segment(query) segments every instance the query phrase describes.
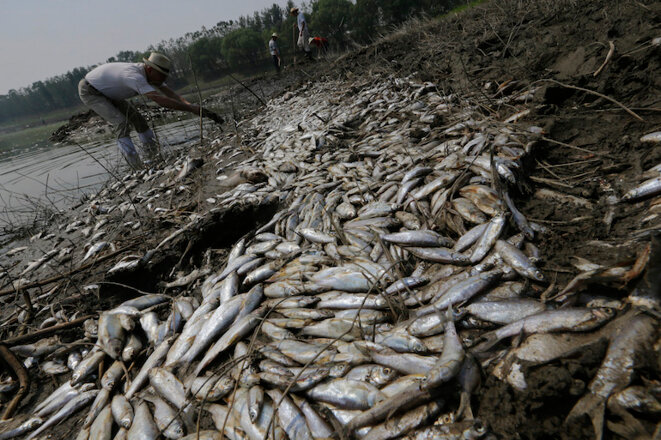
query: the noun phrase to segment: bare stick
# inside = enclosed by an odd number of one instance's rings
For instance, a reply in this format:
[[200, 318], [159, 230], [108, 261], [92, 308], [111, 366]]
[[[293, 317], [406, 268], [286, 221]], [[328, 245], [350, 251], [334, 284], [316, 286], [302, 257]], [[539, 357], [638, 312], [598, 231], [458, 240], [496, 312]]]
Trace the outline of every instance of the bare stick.
[[550, 82], [554, 83], [563, 87], [581, 91], [598, 96], [611, 102], [619, 106], [632, 116], [641, 121], [644, 122], [644, 119], [624, 105], [618, 101], [610, 97], [595, 91], [580, 87], [570, 85], [551, 79], [544, 79], [540, 81]]
[[613, 41], [609, 41], [609, 47], [610, 45], [609, 51], [604, 61], [600, 67], [593, 73], [593, 77], [594, 77], [598, 76], [605, 67], [612, 57], [614, 53], [615, 49], [615, 45], [614, 45]]
[[260, 97], [251, 89], [230, 73], [228, 71], [228, 76], [245, 88], [247, 90], [260, 101], [262, 105], [266, 106], [266, 102]]
[[200, 147], [204, 146], [203, 145], [203, 119], [202, 115], [203, 113], [202, 102], [202, 98], [197, 79], [194, 67], [193, 69], [192, 58], [188, 52], [188, 56], [191, 67], [191, 70], [193, 74], [194, 81], [198, 96], [200, 110], [199, 113], [200, 139]]
[[541, 139], [548, 142], [556, 144], [579, 151], [595, 155], [600, 155], [608, 157], [610, 157], [606, 154], [602, 153], [576, 146], [552, 139], [543, 136]]
[[94, 315], [87, 315], [71, 321], [59, 324], [25, 335], [7, 339], [3, 341], [0, 341], [0, 346], [5, 345], [10, 346], [40, 338], [44, 336], [49, 335], [58, 331], [61, 330], [77, 326], [87, 320], [94, 317]]
[[30, 382], [28, 374], [24, 367], [10, 350], [4, 345], [0, 343], [0, 356], [5, 363], [14, 371], [19, 381], [20, 387], [13, 399], [6, 408], [1, 420], [6, 420], [11, 419], [19, 404], [22, 399], [28, 392], [30, 386]]

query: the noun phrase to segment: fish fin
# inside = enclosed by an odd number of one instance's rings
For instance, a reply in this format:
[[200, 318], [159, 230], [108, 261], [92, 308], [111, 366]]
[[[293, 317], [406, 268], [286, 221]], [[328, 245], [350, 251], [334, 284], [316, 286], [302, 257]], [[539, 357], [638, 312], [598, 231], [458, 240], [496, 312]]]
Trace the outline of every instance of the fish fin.
[[632, 427], [628, 422], [622, 423], [616, 423], [608, 421], [606, 423], [608, 429], [614, 433], [628, 440], [652, 439], [650, 436], [637, 419], [633, 419], [635, 423]]
[[471, 349], [471, 352], [476, 353], [480, 353], [484, 352], [488, 350], [498, 343], [500, 339], [498, 337], [495, 331], [491, 331], [484, 334], [479, 338], [482, 341]]
[[605, 399], [593, 393], [589, 393], [582, 397], [575, 405], [570, 412], [566, 419], [567, 422], [575, 420], [581, 416], [586, 415], [590, 417], [595, 433], [595, 440], [601, 440], [603, 436], [603, 430], [605, 411]]
[[621, 418], [623, 423], [615, 423], [607, 420], [606, 424], [608, 429], [626, 439], [636, 440], [649, 439], [650, 435], [642, 424], [638, 420], [622, 407], [617, 405], [609, 408], [613, 414], [615, 414]]
[[512, 343], [512, 348], [518, 348], [521, 344], [523, 341], [525, 337], [525, 335], [523, 331], [521, 331], [513, 338]]
[[455, 419], [458, 420], [473, 420], [474, 417], [470, 403], [470, 393], [462, 392], [460, 395], [460, 403], [459, 407], [456, 412]]

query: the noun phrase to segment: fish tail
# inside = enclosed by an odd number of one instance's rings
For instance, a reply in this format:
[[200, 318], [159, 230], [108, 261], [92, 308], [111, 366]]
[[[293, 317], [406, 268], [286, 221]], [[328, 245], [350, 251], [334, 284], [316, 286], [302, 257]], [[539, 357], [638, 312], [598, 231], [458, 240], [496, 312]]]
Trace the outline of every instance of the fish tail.
[[496, 333], [492, 331], [484, 334], [479, 339], [481, 342], [473, 347], [470, 352], [476, 353], [480, 353], [484, 352], [488, 350], [498, 343], [500, 339], [498, 337]]
[[590, 417], [595, 433], [595, 440], [601, 440], [603, 436], [603, 430], [605, 410], [605, 399], [593, 393], [589, 393], [579, 400], [572, 409], [566, 419], [566, 422], [570, 422], [575, 420], [581, 416], [586, 415]]

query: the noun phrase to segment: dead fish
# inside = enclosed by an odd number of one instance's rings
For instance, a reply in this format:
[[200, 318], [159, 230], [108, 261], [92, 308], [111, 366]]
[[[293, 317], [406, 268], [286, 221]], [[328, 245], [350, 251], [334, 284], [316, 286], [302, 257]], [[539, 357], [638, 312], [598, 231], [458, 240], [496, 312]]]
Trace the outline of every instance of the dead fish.
[[83, 262], [92, 257], [100, 253], [101, 252], [110, 245], [110, 243], [103, 241], [96, 243], [89, 248], [81, 262]]
[[502, 339], [524, 333], [530, 334], [551, 332], [558, 331], [584, 331], [591, 330], [603, 324], [614, 316], [615, 311], [611, 309], [568, 308], [547, 311], [530, 316], [514, 322], [491, 332], [481, 335], [482, 343], [474, 348], [474, 351], [478, 352], [489, 348]]
[[[18, 437], [37, 428], [44, 422], [42, 418], [38, 417], [32, 417], [25, 421], [15, 428], [9, 429], [6, 426], [0, 425], [0, 429], [3, 431], [0, 435], [0, 440], [6, 440]], [[6, 424], [7, 422], [3, 422]]]
[[186, 161], [183, 167], [174, 180], [179, 181], [183, 180], [191, 174], [195, 169], [200, 168], [204, 164], [204, 160], [201, 158], [191, 158], [189, 157]]
[[434, 425], [414, 431], [401, 439], [403, 440], [475, 440], [484, 436], [487, 432], [487, 428], [479, 419], [448, 424]]
[[185, 276], [180, 277], [173, 281], [165, 284], [165, 288], [179, 287], [183, 287], [188, 285], [192, 283], [199, 278], [208, 275], [211, 270], [207, 268], [202, 269], [196, 269], [192, 271], [192, 272]]
[[636, 202], [661, 194], [661, 176], [659, 176], [648, 180], [630, 190], [621, 197], [621, 202], [629, 202], [631, 203]]
[[658, 326], [654, 318], [642, 315], [628, 315], [623, 318], [623, 324], [610, 343], [606, 354], [599, 369], [589, 385], [589, 392], [580, 399], [574, 406], [567, 417], [567, 420], [572, 420], [584, 414], [590, 415], [597, 439], [602, 439], [605, 407], [607, 399], [613, 394], [627, 387], [633, 378], [636, 365], [636, 360], [644, 357], [644, 352], [652, 350], [655, 330]]
[[653, 132], [643, 136], [640, 138], [640, 142], [645, 143], [661, 143], [661, 131], [656, 131], [658, 132]]

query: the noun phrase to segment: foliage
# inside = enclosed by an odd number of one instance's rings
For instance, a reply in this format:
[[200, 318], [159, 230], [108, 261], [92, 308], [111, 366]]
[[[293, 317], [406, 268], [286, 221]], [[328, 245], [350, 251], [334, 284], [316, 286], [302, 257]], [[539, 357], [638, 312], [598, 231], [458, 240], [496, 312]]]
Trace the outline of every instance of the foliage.
[[222, 45], [222, 49], [231, 67], [236, 68], [245, 63], [256, 65], [258, 60], [263, 57], [264, 47], [264, 43], [258, 31], [248, 27], [238, 29], [228, 34], [223, 40]]
[[220, 37], [202, 37], [190, 45], [188, 52], [190, 56], [192, 67], [196, 72], [200, 72], [202, 78], [207, 79], [211, 79], [211, 73], [219, 69], [223, 60], [223, 54], [222, 47], [223, 39]]
[[352, 16], [353, 10], [353, 4], [348, 0], [318, 0], [312, 4], [312, 19], [310, 24], [311, 28], [315, 30], [315, 35], [322, 35], [339, 46], [344, 46], [347, 38], [347, 33]]

